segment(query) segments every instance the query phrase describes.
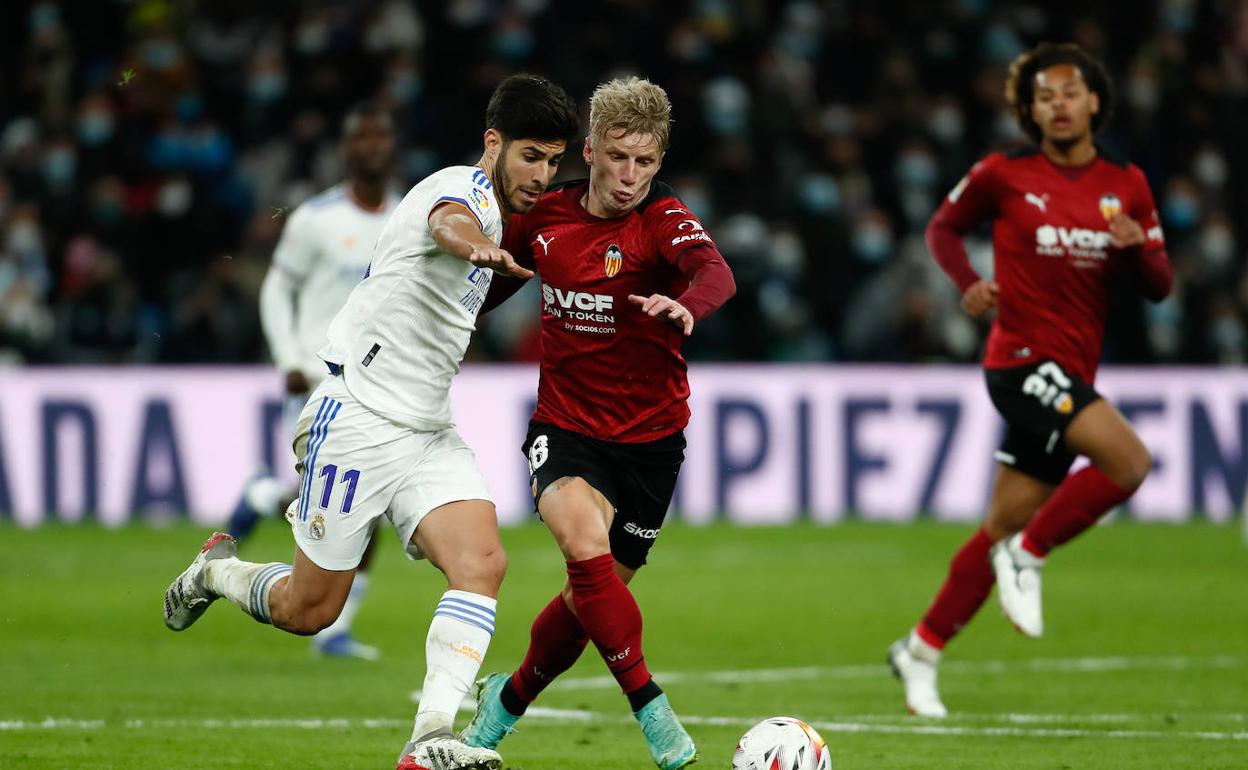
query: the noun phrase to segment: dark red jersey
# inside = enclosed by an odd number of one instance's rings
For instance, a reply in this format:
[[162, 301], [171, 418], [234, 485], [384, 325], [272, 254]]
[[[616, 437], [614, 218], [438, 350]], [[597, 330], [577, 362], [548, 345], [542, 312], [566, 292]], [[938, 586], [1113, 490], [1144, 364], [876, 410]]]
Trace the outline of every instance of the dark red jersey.
[[591, 215], [580, 202], [588, 184], [584, 180], [549, 189], [529, 212], [509, 219], [502, 244], [520, 263], [537, 269], [542, 290], [540, 379], [535, 419], [602, 440], [633, 443], [655, 440], [685, 428], [689, 418], [687, 368], [680, 349], [684, 334], [675, 326], [644, 314], [628, 297], [662, 294], [679, 301], [699, 320], [711, 312], [735, 292], [731, 272], [700, 222], [665, 184], [654, 182], [646, 199], [626, 215], [608, 220]]
[[[1134, 165], [1115, 162], [1100, 155], [1088, 165], [1075, 168], [1058, 167], [1038, 151], [1023, 151], [1009, 155], [993, 154], [978, 163], [950, 193], [928, 226], [927, 241], [933, 255], [963, 292], [979, 278], [968, 261], [961, 237], [991, 219], [995, 267], [994, 279], [999, 285], [998, 311], [989, 336], [983, 364], [988, 368], [1005, 368], [1049, 357], [1087, 382], [1093, 383], [1102, 349], [1110, 281], [1126, 270], [1141, 278], [1145, 295], [1158, 300], [1170, 291], [1171, 272], [1153, 198], [1143, 173]], [[1141, 224], [1148, 238], [1144, 246], [1122, 249], [1112, 246], [1108, 220], [1121, 211]]]

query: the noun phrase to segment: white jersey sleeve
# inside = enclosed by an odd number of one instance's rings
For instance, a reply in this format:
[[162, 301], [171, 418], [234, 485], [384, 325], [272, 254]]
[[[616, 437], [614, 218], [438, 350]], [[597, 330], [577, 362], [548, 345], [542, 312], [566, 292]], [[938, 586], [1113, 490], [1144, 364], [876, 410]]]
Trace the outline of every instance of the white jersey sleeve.
[[261, 289], [260, 315], [269, 348], [275, 362], [282, 371], [299, 370], [314, 384], [328, 372], [316, 353], [324, 345], [329, 322], [343, 306], [355, 285], [363, 278], [382, 228], [400, 200], [392, 194], [387, 196], [385, 205], [377, 209], [366, 208], [353, 198], [345, 185], [337, 185], [311, 198], [298, 207], [288, 218]]
[[296, 283], [301, 282], [315, 267], [321, 252], [321, 240], [315, 228], [316, 218], [313, 205], [309, 202], [298, 207], [288, 216], [273, 256], [272, 267], [283, 271]]
[[305, 366], [307, 357], [301, 346], [298, 326], [296, 322], [298, 291], [317, 264], [320, 254], [319, 240], [314, 229], [317, 220], [309, 207], [305, 205], [295, 209], [287, 219], [260, 292], [260, 318], [270, 352], [279, 369], [283, 372], [300, 369]]
[[503, 225], [493, 186], [481, 168], [458, 166], [441, 170], [416, 185], [401, 202], [379, 237], [368, 276], [354, 288], [346, 304], [330, 325], [327, 343], [320, 353], [322, 360], [340, 368], [350, 394], [370, 409], [398, 423], [423, 431], [441, 430], [451, 425], [449, 390], [452, 377], [458, 372], [493, 274], [442, 251], [434, 241], [428, 220], [432, 210], [443, 203], [467, 208], [493, 243], [500, 243]]

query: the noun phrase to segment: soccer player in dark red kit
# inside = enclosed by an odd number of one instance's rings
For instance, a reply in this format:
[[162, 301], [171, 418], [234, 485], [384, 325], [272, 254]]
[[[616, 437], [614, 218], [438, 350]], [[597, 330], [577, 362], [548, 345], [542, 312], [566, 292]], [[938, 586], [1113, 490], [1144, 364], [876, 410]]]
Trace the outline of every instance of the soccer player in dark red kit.
[[[941, 717], [947, 713], [936, 688], [936, 671], [944, 647], [975, 615], [996, 582], [1004, 613], [1021, 633], [1036, 638], [1043, 632], [1039, 573], [1050, 550], [1076, 537], [1133, 494], [1152, 468], [1150, 455], [1126, 419], [1093, 388], [1103, 342], [1110, 284], [1133, 280], [1146, 297], [1157, 302], [1171, 291], [1172, 274], [1149, 185], [1139, 168], [1111, 157], [1093, 142], [1094, 133], [1108, 120], [1112, 104], [1111, 83], [1102, 65], [1075, 45], [1044, 43], [1012, 62], [1005, 97], [1022, 128], [1039, 146], [984, 158], [950, 193], [929, 224], [925, 238], [934, 257], [963, 293], [962, 307], [974, 317], [996, 312], [983, 360], [989, 396], [1006, 423], [989, 509], [982, 527], [956, 552], [946, 581], [916, 628], [892, 646], [887, 659], [904, 686], [908, 708], [920, 716]], [[984, 279], [971, 268], [962, 237], [991, 220], [996, 278]], [[1067, 476], [1076, 455], [1087, 456], [1091, 465]]]
[[[732, 273], [697, 217], [663, 184], [655, 180], [670, 135], [670, 103], [663, 89], [645, 80], [630, 77], [599, 85], [591, 100], [590, 129], [583, 152], [591, 177], [549, 189], [531, 211], [510, 221], [503, 244], [519, 263], [536, 270], [542, 281], [540, 384], [536, 409], [525, 444], [536, 507], [566, 559], [568, 581], [532, 624], [531, 645], [520, 668], [513, 675], [493, 674], [480, 682], [478, 711], [461, 738], [471, 746], [495, 748], [539, 693], [577, 660], [591, 640], [625, 693], [658, 768], [672, 770], [695, 762], [697, 749], [649, 672], [642, 651], [642, 615], [627, 585], [643, 564], [663, 525], [683, 459], [689, 390], [681, 344], [697, 324], [736, 292]], [[486, 309], [515, 292], [523, 280], [492, 286]]]

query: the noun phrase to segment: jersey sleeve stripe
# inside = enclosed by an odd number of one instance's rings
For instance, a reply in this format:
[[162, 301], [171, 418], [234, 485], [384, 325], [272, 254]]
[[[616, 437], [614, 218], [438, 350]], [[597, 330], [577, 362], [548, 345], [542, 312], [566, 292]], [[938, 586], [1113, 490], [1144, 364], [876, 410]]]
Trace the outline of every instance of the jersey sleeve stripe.
[[435, 201], [431, 211], [443, 203], [447, 202], [456, 204], [461, 206], [470, 213], [484, 232], [485, 228], [484, 224], [476, 213], [469, 205], [467, 201], [461, 198], [450, 196], [442, 196]]

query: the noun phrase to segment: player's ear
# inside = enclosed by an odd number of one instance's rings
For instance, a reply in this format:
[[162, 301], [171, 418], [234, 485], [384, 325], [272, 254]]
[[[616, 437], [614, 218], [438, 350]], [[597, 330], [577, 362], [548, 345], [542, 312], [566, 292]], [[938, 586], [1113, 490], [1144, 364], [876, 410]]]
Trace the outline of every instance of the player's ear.
[[1090, 115], [1098, 115], [1100, 111], [1100, 97], [1099, 93], [1095, 91], [1091, 91], [1089, 95]]
[[486, 154], [493, 161], [497, 162], [503, 142], [501, 134], [495, 129], [490, 128], [485, 131], [483, 142]]
[[583, 147], [583, 160], [588, 165], [592, 165], [592, 148], [590, 136], [586, 136]]

